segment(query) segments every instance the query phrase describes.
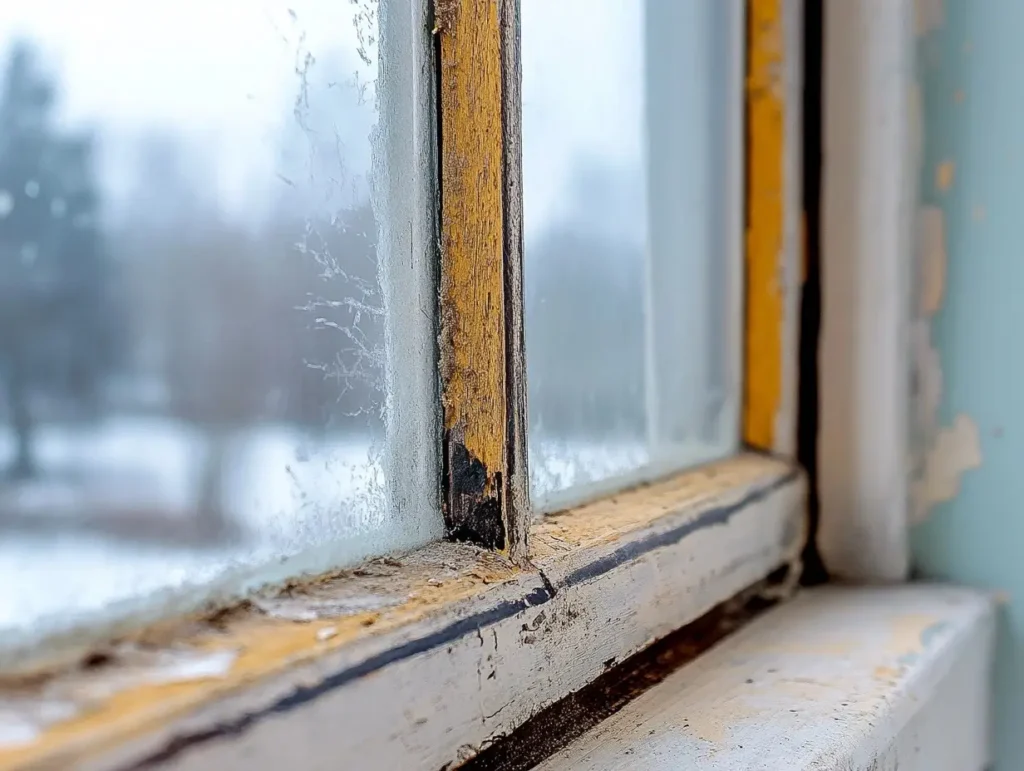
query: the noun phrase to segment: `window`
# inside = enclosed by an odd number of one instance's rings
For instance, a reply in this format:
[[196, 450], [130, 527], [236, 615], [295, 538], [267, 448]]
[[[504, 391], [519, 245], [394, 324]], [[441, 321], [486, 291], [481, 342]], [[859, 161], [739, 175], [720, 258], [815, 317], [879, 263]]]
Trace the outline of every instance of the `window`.
[[593, 14], [582, 0], [554, 4], [523, 0], [523, 117], [526, 349], [529, 387], [531, 491], [536, 502], [561, 503], [734, 453], [739, 441], [741, 222], [742, 28], [735, 8], [727, 3], [616, 0]]
[[[262, 720], [301, 721], [309, 764], [354, 753], [371, 768], [440, 767], [460, 762], [616, 663], [797, 561], [805, 539], [805, 480], [791, 453], [797, 297], [796, 188], [785, 172], [793, 110], [792, 0], [601, 2], [521, 0], [377, 0], [135, 5], [99, 0], [90, 25], [66, 24], [70, 8], [55, 1], [0, 10], [8, 67], [0, 109], [27, 150], [0, 156], [0, 187], [10, 195], [0, 227], [0, 277], [20, 299], [26, 286], [62, 313], [41, 313], [41, 304], [1, 306], [9, 474], [0, 503], [9, 568], [33, 592], [4, 601], [0, 670], [21, 672], [73, 630], [68, 656], [45, 662], [15, 694], [0, 674], [0, 763], [60, 762], [120, 747], [137, 767], [232, 766], [239, 748], [271, 765], [291, 763]], [[72, 181], [88, 209], [86, 236], [66, 237], [70, 205]], [[100, 656], [81, 656], [91, 643], [113, 639]], [[26, 115], [11, 115], [9, 93], [26, 101]], [[190, 654], [184, 676], [165, 661]], [[50, 587], [55, 563], [69, 592]], [[74, 257], [88, 243], [92, 269]]]
[[179, 599], [215, 587], [328, 567], [438, 538], [443, 530], [437, 501], [432, 289], [428, 253], [432, 243], [411, 73], [423, 52], [411, 42], [409, 5], [301, 0], [295, 4], [98, 1], [83, 22], [73, 2], [8, 3], [0, 13], [0, 388], [0, 530], [0, 635], [6, 642], [60, 630], [128, 602], [132, 612], [155, 607], [154, 593], [170, 591]]

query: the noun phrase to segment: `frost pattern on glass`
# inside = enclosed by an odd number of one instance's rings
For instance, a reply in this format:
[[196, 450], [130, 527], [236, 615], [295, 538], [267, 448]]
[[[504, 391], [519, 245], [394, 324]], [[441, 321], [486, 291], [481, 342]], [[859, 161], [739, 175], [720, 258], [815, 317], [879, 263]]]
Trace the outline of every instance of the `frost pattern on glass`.
[[522, 24], [526, 354], [529, 394], [531, 498], [543, 509], [732, 453], [738, 444], [739, 304], [738, 185], [729, 163], [741, 153], [738, 117], [742, 96], [739, 3], [732, 0], [608, 0], [597, 4], [582, 0], [522, 0]]
[[[408, 371], [414, 380], [434, 371], [429, 351], [405, 351], [396, 373], [384, 342], [395, 335], [385, 305], [389, 232], [411, 228], [391, 221], [394, 189], [415, 183], [416, 169], [403, 163], [401, 183], [389, 182], [386, 151], [411, 111], [412, 93], [378, 93], [379, 60], [389, 56], [387, 71], [414, 68], [412, 37], [379, 46], [382, 13], [412, 18], [409, 0], [297, 0], [289, 6], [262, 0], [95, 1], [84, 24], [75, 0], [42, 0], [0, 6], [0, 587], [0, 633], [34, 631], [160, 591], [191, 587], [318, 548], [322, 562], [333, 564], [436, 537], [442, 528], [433, 500], [397, 495], [384, 470], [394, 464], [387, 383]], [[404, 434], [429, 433], [433, 415], [408, 414]], [[405, 471], [432, 477], [433, 469]]]

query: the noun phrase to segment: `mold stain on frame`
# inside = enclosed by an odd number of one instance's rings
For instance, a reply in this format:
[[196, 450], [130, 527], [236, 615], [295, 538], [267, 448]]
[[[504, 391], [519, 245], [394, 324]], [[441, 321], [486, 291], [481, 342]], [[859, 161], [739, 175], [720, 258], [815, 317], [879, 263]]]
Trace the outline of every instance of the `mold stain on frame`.
[[528, 508], [526, 499], [525, 398], [522, 333], [521, 187], [520, 180], [518, 8], [514, 0], [436, 0], [434, 8], [438, 66], [441, 208], [440, 349], [444, 430], [444, 514], [449, 538], [507, 552], [514, 561], [525, 561]]

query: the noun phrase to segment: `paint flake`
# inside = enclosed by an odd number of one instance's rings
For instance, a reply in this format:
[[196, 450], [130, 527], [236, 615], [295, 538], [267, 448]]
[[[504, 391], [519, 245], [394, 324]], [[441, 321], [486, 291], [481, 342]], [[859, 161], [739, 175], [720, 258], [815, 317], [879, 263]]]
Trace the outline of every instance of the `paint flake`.
[[980, 432], [975, 422], [967, 415], [958, 415], [952, 426], [940, 426], [939, 411], [942, 399], [943, 376], [939, 352], [932, 343], [932, 320], [941, 309], [944, 300], [947, 268], [947, 255], [944, 214], [938, 206], [923, 206], [919, 213], [918, 226], [918, 316], [911, 324], [910, 339], [912, 366], [912, 414], [914, 439], [910, 470], [911, 521], [915, 523], [923, 522], [935, 505], [955, 498], [960, 489], [962, 474], [982, 464]]
[[967, 471], [981, 467], [982, 459], [979, 430], [975, 422], [965, 414], [956, 416], [953, 426], [940, 429], [926, 455], [922, 474], [912, 485], [914, 523], [922, 522], [936, 504], [954, 499], [959, 492], [962, 475]]

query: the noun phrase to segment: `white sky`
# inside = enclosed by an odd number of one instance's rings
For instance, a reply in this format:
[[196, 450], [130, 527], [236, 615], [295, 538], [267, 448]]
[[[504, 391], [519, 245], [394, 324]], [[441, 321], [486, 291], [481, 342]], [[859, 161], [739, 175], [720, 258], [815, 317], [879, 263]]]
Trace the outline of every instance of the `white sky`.
[[[299, 81], [294, 68], [308, 49], [318, 56], [340, 48], [347, 63], [371, 83], [377, 67], [365, 67], [357, 56], [353, 4], [344, 0], [92, 0], [8, 0], [0, 3], [0, 56], [13, 36], [26, 35], [40, 44], [49, 64], [57, 68], [63, 85], [62, 116], [72, 124], [93, 126], [100, 138], [100, 167], [115, 208], [135, 183], [133, 164], [139, 138], [157, 130], [202, 150], [202, 157], [212, 163], [220, 201], [228, 210], [249, 210], [277, 186], [282, 134]], [[642, 87], [641, 22], [642, 3], [638, 0], [523, 0], [524, 142], [526, 225], [531, 232], [564, 213], [565, 184], [580, 157], [597, 156], [613, 167], [637, 168], [641, 160]], [[368, 163], [369, 138], [363, 152], [355, 153]]]

